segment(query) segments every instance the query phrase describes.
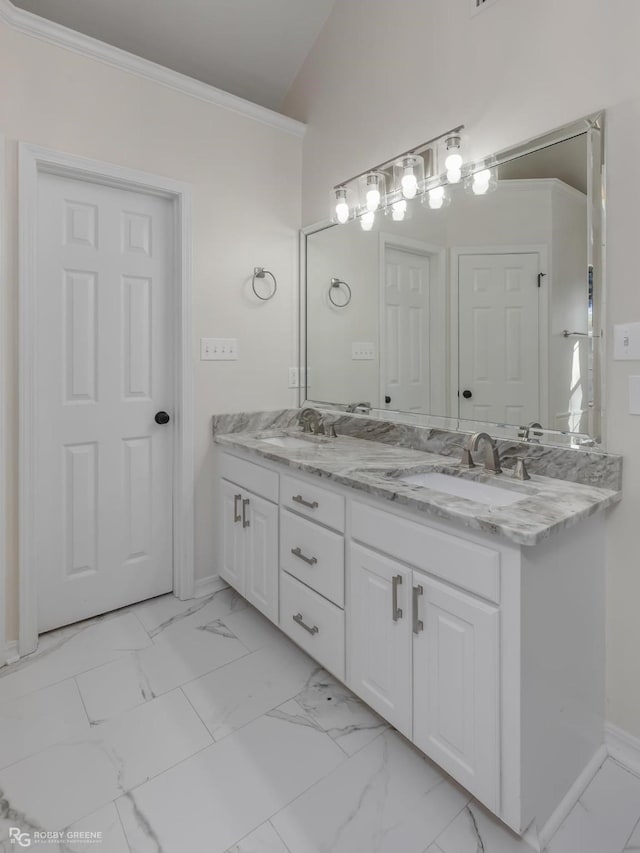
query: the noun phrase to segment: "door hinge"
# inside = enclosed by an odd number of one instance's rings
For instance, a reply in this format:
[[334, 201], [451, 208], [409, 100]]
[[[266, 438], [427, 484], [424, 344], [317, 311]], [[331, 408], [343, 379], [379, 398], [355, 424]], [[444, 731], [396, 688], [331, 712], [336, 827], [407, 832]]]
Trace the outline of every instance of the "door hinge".
[[546, 274], [541, 272], [537, 276], [538, 288], [540, 288], [542, 283], [542, 278], [546, 277]]

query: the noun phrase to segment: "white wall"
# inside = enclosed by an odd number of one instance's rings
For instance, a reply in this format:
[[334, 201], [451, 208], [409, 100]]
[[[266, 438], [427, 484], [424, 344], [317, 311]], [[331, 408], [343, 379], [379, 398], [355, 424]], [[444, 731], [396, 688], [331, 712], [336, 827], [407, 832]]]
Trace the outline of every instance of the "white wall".
[[[0, 23], [0, 133], [6, 136], [8, 255], [4, 326], [6, 348], [1, 357], [8, 389], [9, 432], [7, 454], [8, 497], [7, 564], [7, 631], [9, 640], [17, 636], [17, 374], [16, 351], [17, 297], [17, 142], [23, 141], [164, 175], [193, 185], [193, 241], [196, 511], [196, 572], [201, 579], [214, 572], [213, 495], [213, 459], [209, 417], [217, 412], [289, 406], [293, 397], [287, 386], [287, 367], [295, 363], [294, 340], [297, 235], [300, 205], [301, 139], [259, 122], [17, 32]], [[198, 362], [200, 336], [239, 337], [240, 357], [237, 363]], [[278, 295], [271, 303], [259, 303], [250, 293], [249, 280], [254, 265], [263, 265], [278, 274]]]
[[608, 446], [625, 454], [624, 502], [613, 512], [609, 526], [608, 603], [608, 719], [640, 737], [640, 576], [636, 530], [640, 495], [640, 420], [627, 414], [627, 376], [640, 372], [640, 363], [612, 363], [611, 324], [640, 319], [640, 289], [637, 272], [637, 201], [640, 196], [640, 160], [635, 154], [640, 138], [640, 101], [631, 101], [640, 95], [640, 54], [636, 45], [640, 24], [640, 4], [633, 0], [500, 0], [476, 16], [470, 17], [471, 0], [404, 0], [390, 4], [385, 0], [339, 0], [284, 103], [285, 112], [310, 124], [304, 144], [303, 193], [303, 222], [310, 223], [326, 217], [328, 189], [341, 180], [464, 121], [477, 155], [505, 148], [598, 109], [609, 108], [607, 123], [607, 278], [608, 282], [607, 335], [607, 418]]

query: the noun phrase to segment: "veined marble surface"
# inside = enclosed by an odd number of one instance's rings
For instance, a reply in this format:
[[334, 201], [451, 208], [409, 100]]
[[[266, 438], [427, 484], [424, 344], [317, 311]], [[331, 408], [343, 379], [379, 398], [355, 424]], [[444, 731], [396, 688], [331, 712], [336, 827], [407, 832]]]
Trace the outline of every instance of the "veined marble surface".
[[[333, 853], [529, 853], [531, 849], [353, 695], [239, 596], [226, 588], [198, 601], [178, 601], [171, 594], [43, 636], [37, 652], [0, 670], [0, 852], [9, 853], [23, 848], [8, 839], [12, 827], [32, 838], [33, 832], [69, 832], [67, 840], [41, 846], [52, 853]], [[552, 840], [547, 853], [629, 853], [640, 849], [640, 779], [608, 758]], [[76, 840], [77, 832], [102, 833], [100, 844]], [[160, 652], [151, 669], [148, 655], [155, 646]]]
[[[471, 470], [462, 468], [450, 456], [341, 435], [334, 439], [310, 437], [303, 447], [287, 448], [268, 444], [262, 439], [290, 433], [300, 437], [300, 431], [291, 430], [291, 412], [281, 417], [282, 426], [265, 430], [223, 433], [217, 428], [215, 439], [220, 445], [249, 453], [303, 472], [325, 478], [337, 483], [482, 532], [500, 535], [520, 545], [536, 545], [554, 533], [612, 505], [621, 499], [621, 491], [581, 484], [535, 474], [526, 482], [516, 481], [507, 473], [500, 475], [487, 474], [481, 466]], [[402, 482], [399, 476], [429, 471], [444, 473], [494, 485], [521, 495], [522, 499], [508, 506], [496, 507], [431, 489]], [[246, 416], [245, 422], [251, 430], [255, 419]]]
[[[504, 469], [513, 467], [517, 456], [526, 456], [530, 473], [616, 491], [622, 489], [622, 457], [617, 454], [606, 453], [590, 448], [574, 448], [533, 442], [521, 442], [497, 437], [497, 443]], [[395, 447], [414, 449], [458, 459], [461, 447], [471, 433], [468, 432], [398, 423], [366, 416], [322, 409], [335, 424], [338, 434], [381, 443]], [[300, 409], [289, 409], [276, 411], [215, 415], [212, 421], [213, 435], [241, 432], [254, 432], [272, 429], [295, 429]]]

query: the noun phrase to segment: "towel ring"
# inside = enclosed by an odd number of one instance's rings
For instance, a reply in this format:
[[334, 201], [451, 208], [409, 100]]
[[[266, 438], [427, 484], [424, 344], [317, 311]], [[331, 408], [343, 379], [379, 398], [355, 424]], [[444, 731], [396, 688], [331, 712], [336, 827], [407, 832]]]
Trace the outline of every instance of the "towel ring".
[[[263, 301], [268, 301], [274, 297], [277, 291], [277, 281], [275, 275], [268, 270], [266, 270], [262, 267], [255, 267], [252, 282], [252, 290], [257, 298]], [[273, 281], [273, 289], [270, 295], [266, 296], [261, 296], [256, 289], [256, 279], [264, 279], [267, 275], [271, 277]]]
[[[329, 300], [336, 308], [345, 308], [351, 302], [352, 294], [350, 286], [344, 281], [334, 277], [331, 280], [331, 284], [329, 290]], [[333, 296], [333, 289], [339, 289], [342, 285], [347, 291], [347, 297], [345, 302], [336, 302]]]

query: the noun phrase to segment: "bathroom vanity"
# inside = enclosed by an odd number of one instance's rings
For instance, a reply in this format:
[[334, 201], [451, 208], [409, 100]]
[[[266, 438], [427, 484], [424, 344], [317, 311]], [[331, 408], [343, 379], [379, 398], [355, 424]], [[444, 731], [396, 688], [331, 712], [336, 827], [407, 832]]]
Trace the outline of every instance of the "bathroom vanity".
[[[534, 474], [528, 482], [515, 481], [509, 472], [488, 475], [480, 465], [472, 470], [462, 469], [451, 447], [467, 437], [453, 432], [439, 453], [416, 449], [339, 434], [337, 438], [308, 437], [295, 430], [295, 412], [278, 429], [258, 429], [215, 422], [220, 495], [219, 566], [223, 578], [308, 653], [519, 834], [532, 824], [539, 830], [552, 819], [576, 782], [599, 757], [603, 742], [604, 688], [604, 511], [621, 497], [611, 471], [605, 487]], [[556, 459], [572, 450], [538, 448], [539, 460]], [[579, 470], [586, 457], [580, 454], [571, 468]], [[594, 465], [604, 465], [594, 453]]]

